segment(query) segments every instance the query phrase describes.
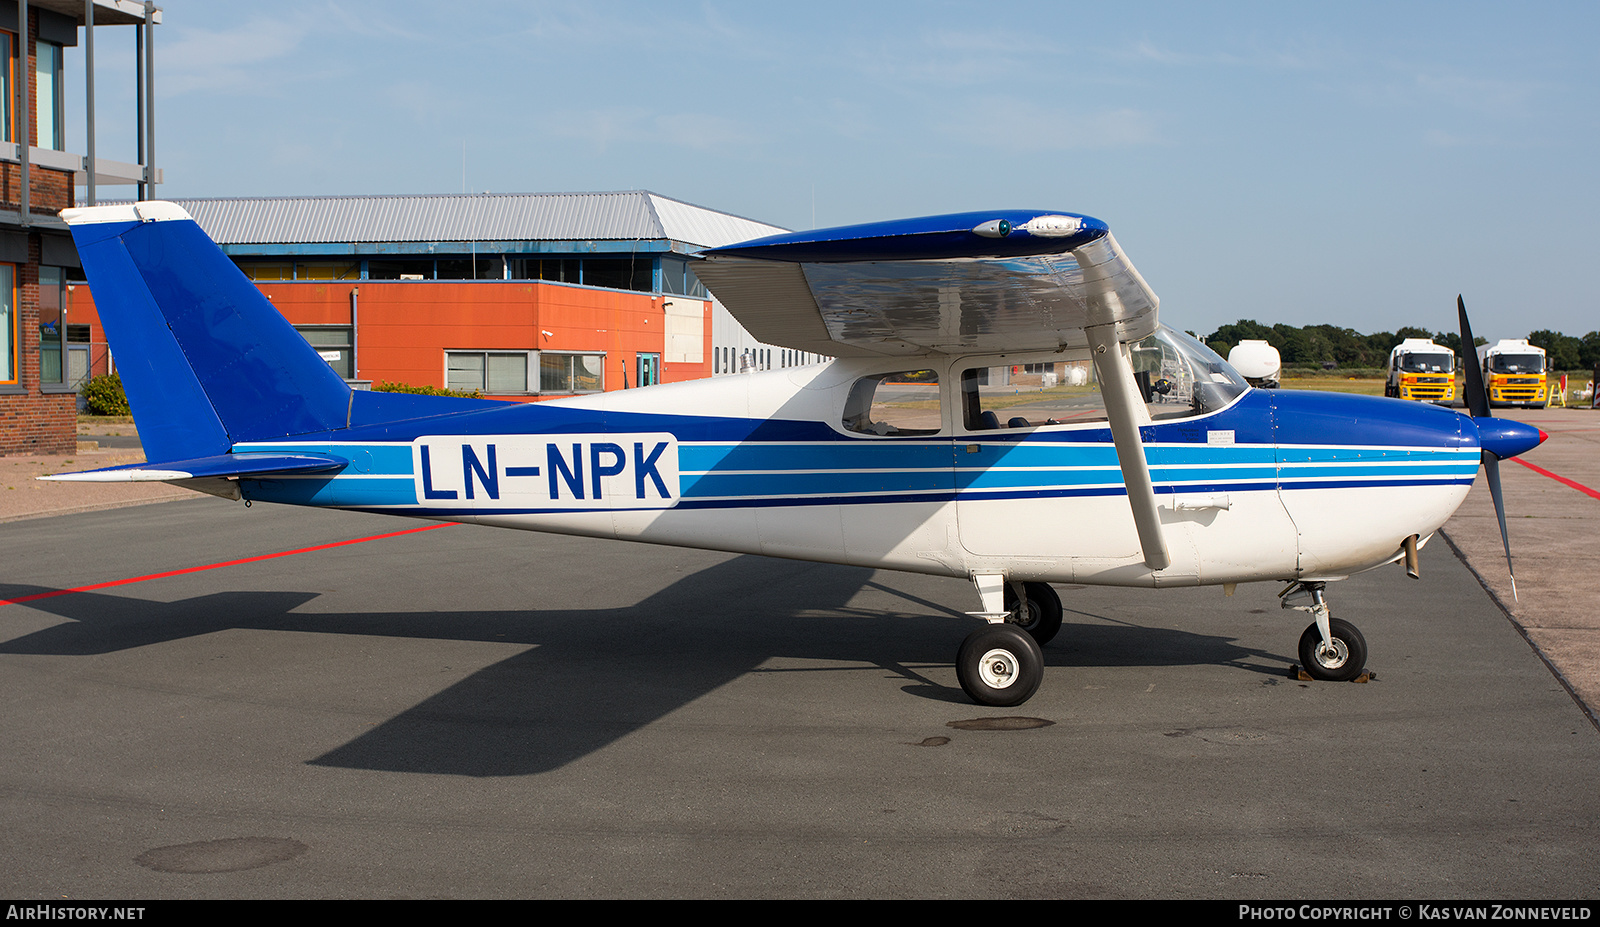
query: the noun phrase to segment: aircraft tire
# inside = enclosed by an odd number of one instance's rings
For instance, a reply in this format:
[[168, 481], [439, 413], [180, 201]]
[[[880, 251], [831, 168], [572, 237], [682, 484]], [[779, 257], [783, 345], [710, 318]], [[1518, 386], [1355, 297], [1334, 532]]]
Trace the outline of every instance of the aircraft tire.
[[1014, 616], [1006, 622], [1025, 631], [1042, 647], [1046, 645], [1059, 633], [1063, 618], [1063, 608], [1059, 596], [1048, 583], [1036, 582], [1023, 583], [1027, 599], [1024, 611], [1019, 608], [1010, 584], [1006, 585], [1005, 604], [1007, 609]]
[[1033, 695], [1042, 681], [1043, 671], [1043, 656], [1038, 644], [1031, 635], [1016, 626], [1007, 624], [992, 624], [973, 632], [964, 641], [959, 652], [956, 666], [958, 678], [964, 691], [978, 704], [1000, 707], [1020, 705]]
[[1313, 679], [1325, 681], [1349, 681], [1358, 677], [1364, 670], [1367, 657], [1367, 645], [1359, 630], [1347, 622], [1337, 618], [1329, 620], [1334, 649], [1334, 654], [1319, 654], [1323, 639], [1314, 621], [1302, 635], [1299, 642], [1299, 654], [1302, 666]]

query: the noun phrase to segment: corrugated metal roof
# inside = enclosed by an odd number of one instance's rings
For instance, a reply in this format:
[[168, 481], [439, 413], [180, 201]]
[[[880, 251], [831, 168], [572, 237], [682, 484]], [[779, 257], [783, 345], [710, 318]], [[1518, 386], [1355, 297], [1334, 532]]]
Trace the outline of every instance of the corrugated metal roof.
[[175, 199], [215, 241], [222, 245], [265, 244], [472, 241], [665, 240], [701, 247], [716, 247], [783, 232], [782, 228], [681, 202], [646, 191], [590, 193], [353, 196]]
[[719, 241], [731, 244], [782, 233], [786, 230], [779, 227], [700, 207], [652, 194], [648, 194], [660, 223], [672, 240], [694, 243], [703, 247], [723, 247], [711, 243]]

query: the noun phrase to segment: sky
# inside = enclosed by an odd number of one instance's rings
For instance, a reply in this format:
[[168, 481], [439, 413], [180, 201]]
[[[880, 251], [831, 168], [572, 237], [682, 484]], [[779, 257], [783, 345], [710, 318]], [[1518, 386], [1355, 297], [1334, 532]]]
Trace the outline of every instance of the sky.
[[[156, 29], [156, 162], [166, 173], [159, 197], [645, 190], [796, 230], [988, 208], [1063, 210], [1104, 219], [1162, 301], [1162, 321], [1203, 335], [1236, 319], [1390, 332], [1402, 326], [1455, 330], [1455, 296], [1464, 295], [1475, 333], [1493, 340], [1547, 328], [1578, 336], [1600, 328], [1600, 307], [1586, 274], [1600, 248], [1600, 4], [1581, 2], [1474, 3], [922, 2], [620, 2], [337, 0], [160, 0], [165, 22]], [[99, 156], [134, 162], [133, 29], [97, 30], [97, 145]], [[83, 151], [83, 48], [67, 57], [68, 149]]]

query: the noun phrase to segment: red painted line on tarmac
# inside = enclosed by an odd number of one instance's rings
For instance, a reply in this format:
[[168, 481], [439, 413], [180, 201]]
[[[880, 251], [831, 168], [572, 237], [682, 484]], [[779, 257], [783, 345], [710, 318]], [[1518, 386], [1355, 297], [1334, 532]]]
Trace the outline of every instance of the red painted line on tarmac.
[[94, 584], [68, 589], [47, 591], [12, 599], [0, 600], [0, 605], [24, 603], [74, 593], [90, 591], [232, 566], [245, 564], [401, 536], [450, 526], [456, 523], [441, 523], [394, 532], [228, 561]]
[[1540, 474], [1553, 479], [1596, 499], [1600, 499], [1600, 492], [1584, 485], [1563, 477], [1518, 458], [1510, 458], [1515, 462], [1524, 466]]

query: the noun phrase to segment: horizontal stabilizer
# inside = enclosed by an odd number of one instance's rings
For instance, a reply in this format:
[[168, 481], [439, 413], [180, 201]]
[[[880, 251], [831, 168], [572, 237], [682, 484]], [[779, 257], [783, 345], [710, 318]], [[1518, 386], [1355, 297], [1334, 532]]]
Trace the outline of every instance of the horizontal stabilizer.
[[331, 455], [312, 454], [226, 454], [185, 460], [135, 464], [89, 471], [43, 476], [40, 480], [68, 482], [156, 482], [208, 478], [245, 477], [261, 477], [274, 474], [309, 473], [340, 470], [349, 463], [346, 459]]

